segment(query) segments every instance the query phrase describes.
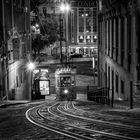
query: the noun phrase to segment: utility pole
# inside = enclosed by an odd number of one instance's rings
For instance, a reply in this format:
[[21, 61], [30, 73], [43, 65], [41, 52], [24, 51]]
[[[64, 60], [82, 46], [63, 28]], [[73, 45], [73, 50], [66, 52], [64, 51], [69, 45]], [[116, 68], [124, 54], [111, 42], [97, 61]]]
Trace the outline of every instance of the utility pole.
[[130, 81], [130, 109], [133, 109], [133, 83], [134, 82]]
[[62, 33], [63, 35], [62, 29], [63, 21], [61, 17], [61, 13], [60, 12], [59, 18], [60, 24], [59, 22], [60, 26], [59, 24], [60, 32], [60, 63], [63, 64], [62, 51]]

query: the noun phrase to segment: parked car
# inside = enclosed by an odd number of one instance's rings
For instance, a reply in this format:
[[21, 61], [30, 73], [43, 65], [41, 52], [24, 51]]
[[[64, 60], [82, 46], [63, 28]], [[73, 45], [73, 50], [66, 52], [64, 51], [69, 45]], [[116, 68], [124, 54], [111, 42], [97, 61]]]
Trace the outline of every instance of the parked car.
[[73, 58], [82, 58], [82, 54], [74, 53], [75, 54], [70, 54], [70, 59]]

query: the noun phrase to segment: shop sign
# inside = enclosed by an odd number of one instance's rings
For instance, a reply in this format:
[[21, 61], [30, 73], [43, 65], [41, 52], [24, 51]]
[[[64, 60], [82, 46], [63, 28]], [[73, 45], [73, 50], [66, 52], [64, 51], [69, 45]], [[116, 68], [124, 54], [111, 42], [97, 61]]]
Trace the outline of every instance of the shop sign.
[[49, 85], [49, 80], [40, 80], [39, 82], [39, 86], [41, 94], [42, 95], [49, 95], [49, 87], [50, 83]]
[[72, 1], [71, 4], [72, 7], [96, 7], [97, 3], [96, 5], [96, 1], [83, 1], [75, 2], [77, 1]]

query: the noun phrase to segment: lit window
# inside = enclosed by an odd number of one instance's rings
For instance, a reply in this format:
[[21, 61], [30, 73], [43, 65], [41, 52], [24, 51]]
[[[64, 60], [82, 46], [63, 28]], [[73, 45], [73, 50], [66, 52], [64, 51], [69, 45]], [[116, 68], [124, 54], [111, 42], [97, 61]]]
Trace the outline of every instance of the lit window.
[[90, 36], [87, 36], [87, 39], [90, 39]]
[[93, 36], [93, 42], [96, 42], [97, 40], [97, 36], [95, 36], [97, 35]]
[[91, 42], [91, 36], [87, 35], [89, 36], [86, 36], [86, 42], [89, 43]]
[[79, 17], [84, 17], [84, 10], [85, 9], [81, 8], [79, 10]]
[[99, 0], [99, 9], [101, 12], [102, 8], [102, 0]]
[[79, 36], [79, 42], [82, 43], [84, 42], [84, 36]]

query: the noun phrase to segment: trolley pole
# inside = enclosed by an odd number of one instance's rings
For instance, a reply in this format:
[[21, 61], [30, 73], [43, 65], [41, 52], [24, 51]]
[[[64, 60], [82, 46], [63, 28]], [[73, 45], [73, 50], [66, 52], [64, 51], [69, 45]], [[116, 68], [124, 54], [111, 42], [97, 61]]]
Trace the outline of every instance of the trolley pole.
[[62, 24], [63, 21], [61, 17], [61, 12], [59, 18], [60, 24], [60, 28], [59, 26], [60, 30], [60, 63], [63, 64], [62, 51], [62, 32], [63, 34], [62, 30], [62, 26], [63, 22]]

